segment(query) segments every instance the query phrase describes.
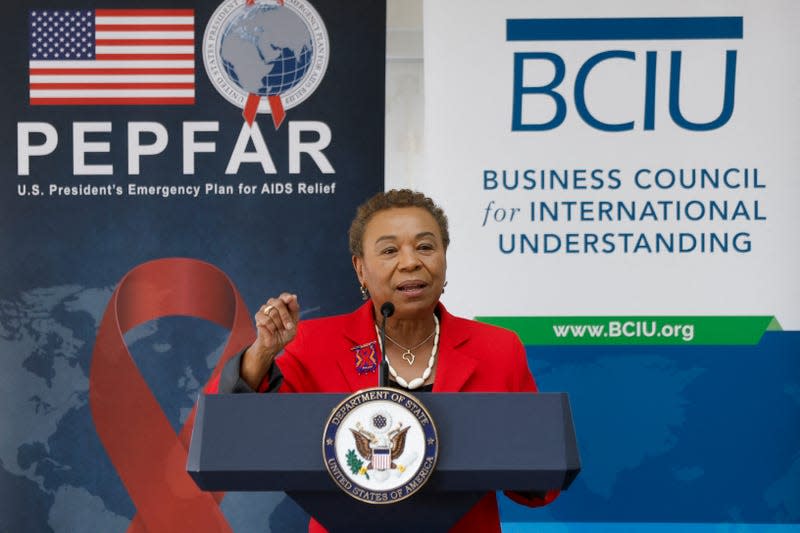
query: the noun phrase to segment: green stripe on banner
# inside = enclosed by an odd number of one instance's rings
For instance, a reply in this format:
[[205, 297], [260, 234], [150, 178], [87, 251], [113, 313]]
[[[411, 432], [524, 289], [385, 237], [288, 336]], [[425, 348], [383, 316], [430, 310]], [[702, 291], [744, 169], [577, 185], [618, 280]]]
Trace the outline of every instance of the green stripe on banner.
[[775, 317], [769, 316], [601, 316], [541, 317], [498, 317], [478, 316], [476, 320], [515, 331], [525, 345], [756, 345], [765, 331], [780, 331], [781, 327]]

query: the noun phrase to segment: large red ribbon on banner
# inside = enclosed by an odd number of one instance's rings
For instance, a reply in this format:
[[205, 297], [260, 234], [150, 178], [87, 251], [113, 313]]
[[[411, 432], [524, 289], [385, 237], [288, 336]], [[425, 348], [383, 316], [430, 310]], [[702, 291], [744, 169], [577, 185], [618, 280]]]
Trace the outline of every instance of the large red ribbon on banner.
[[195, 414], [194, 409], [177, 435], [128, 351], [123, 336], [127, 331], [150, 320], [173, 315], [203, 318], [231, 330], [228, 341], [210, 379], [215, 380], [226, 361], [254, 339], [254, 333], [245, 303], [229, 278], [219, 269], [207, 263], [192, 259], [168, 258], [153, 261], [137, 266], [123, 277], [109, 302], [99, 328], [93, 353], [90, 374], [89, 401], [97, 433], [137, 510], [128, 532], [225, 532], [232, 531], [219, 507], [224, 493], [207, 493], [200, 490], [186, 472], [187, 453]]

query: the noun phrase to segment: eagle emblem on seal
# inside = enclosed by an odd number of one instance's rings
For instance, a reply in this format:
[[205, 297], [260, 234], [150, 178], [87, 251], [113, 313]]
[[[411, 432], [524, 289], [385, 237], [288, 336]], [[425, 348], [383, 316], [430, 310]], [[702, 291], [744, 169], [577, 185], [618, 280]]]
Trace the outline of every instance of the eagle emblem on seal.
[[379, 478], [392, 469], [402, 473], [406, 466], [397, 462], [405, 450], [406, 438], [410, 426], [405, 426], [399, 421], [395, 427], [391, 428], [392, 419], [388, 412], [381, 410], [373, 413], [368, 422], [369, 430], [360, 422], [356, 423], [355, 428], [349, 428], [354, 437], [357, 453], [366, 463], [360, 461], [358, 473], [367, 476], [371, 473]]

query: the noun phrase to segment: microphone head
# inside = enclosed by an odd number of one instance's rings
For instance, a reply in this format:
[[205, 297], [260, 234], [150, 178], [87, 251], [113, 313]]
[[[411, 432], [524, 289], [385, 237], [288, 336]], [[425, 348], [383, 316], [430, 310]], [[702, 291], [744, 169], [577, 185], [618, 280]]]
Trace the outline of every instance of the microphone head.
[[395, 310], [395, 307], [392, 302], [387, 301], [382, 305], [380, 310], [383, 317], [386, 318], [391, 317]]

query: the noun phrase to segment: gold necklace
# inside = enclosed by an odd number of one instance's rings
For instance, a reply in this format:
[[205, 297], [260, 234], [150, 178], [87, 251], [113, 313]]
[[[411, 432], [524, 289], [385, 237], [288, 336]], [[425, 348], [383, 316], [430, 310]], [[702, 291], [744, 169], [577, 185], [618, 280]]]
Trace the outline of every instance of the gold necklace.
[[[408, 382], [397, 374], [396, 370], [392, 366], [382, 344], [380, 345], [381, 351], [385, 358], [391, 375], [400, 386], [412, 390], [418, 388], [423, 385], [430, 376], [438, 353], [439, 335], [439, 329], [440, 329], [438, 317], [434, 316], [435, 324], [433, 349], [426, 368], [421, 377], [416, 378]], [[380, 344], [380, 333], [376, 324], [375, 328]]]
[[416, 356], [413, 351], [424, 345], [429, 340], [433, 337], [436, 332], [438, 328], [438, 320], [437, 322], [437, 326], [431, 334], [427, 336], [424, 340], [415, 346], [409, 348], [402, 345], [393, 339], [387, 334], [385, 334], [386, 338], [401, 349], [405, 350], [401, 357], [406, 360], [409, 366], [412, 366], [416, 358]]

